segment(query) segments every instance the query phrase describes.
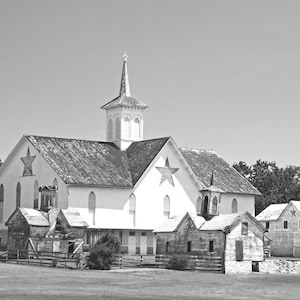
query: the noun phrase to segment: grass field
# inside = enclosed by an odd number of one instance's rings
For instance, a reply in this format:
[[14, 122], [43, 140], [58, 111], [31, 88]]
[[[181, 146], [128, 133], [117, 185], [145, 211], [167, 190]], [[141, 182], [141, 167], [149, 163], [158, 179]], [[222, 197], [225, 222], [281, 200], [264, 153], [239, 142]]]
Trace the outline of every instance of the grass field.
[[86, 270], [72, 270], [0, 263], [0, 300], [13, 299], [19, 300], [48, 299], [143, 299], [287, 299], [300, 299], [300, 275], [270, 275], [257, 273], [246, 275], [229, 275], [158, 269], [131, 269], [106, 271]]

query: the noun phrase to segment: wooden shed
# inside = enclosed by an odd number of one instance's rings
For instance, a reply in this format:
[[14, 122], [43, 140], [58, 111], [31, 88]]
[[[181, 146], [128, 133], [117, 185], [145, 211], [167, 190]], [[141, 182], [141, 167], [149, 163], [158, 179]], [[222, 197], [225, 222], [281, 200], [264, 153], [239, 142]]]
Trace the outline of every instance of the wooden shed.
[[58, 252], [71, 254], [82, 251], [86, 229], [88, 225], [83, 219], [77, 211], [71, 210], [65, 210], [53, 208], [46, 212], [28, 208], [17, 208], [13, 213], [5, 224], [8, 228], [8, 237], [7, 250], [32, 250], [35, 252]]
[[227, 214], [215, 216], [210, 220], [206, 221], [202, 216], [198, 216], [194, 213], [187, 213], [182, 217], [177, 216], [168, 220], [154, 231], [157, 236], [157, 254], [180, 254], [199, 255], [202, 259], [210, 260], [214, 258], [221, 259], [224, 273], [252, 272], [252, 265], [264, 260], [264, 238], [266, 230], [250, 213], [246, 212], [245, 213]]

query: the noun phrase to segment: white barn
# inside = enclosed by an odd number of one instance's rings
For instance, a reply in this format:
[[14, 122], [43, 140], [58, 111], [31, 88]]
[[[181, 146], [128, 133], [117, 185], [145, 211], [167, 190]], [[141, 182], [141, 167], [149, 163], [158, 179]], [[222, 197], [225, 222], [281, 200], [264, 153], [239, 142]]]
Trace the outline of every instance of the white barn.
[[6, 244], [7, 231], [4, 223], [17, 207], [33, 208], [44, 210], [54, 207], [65, 209], [76, 209], [85, 219], [89, 225], [86, 239], [86, 243], [93, 243], [104, 230], [113, 231], [121, 240], [124, 253], [137, 254], [155, 254], [156, 240], [152, 231], [172, 215], [182, 215], [188, 211], [204, 215], [215, 215], [247, 211], [254, 215], [254, 196], [260, 194], [247, 180], [213, 151], [179, 148], [171, 137], [165, 137], [147, 140], [143, 140], [143, 112], [148, 106], [130, 95], [127, 67], [127, 57], [124, 56], [121, 83], [119, 96], [101, 107], [106, 111], [107, 142], [27, 135], [23, 136], [11, 152], [0, 169], [0, 230], [1, 246]]

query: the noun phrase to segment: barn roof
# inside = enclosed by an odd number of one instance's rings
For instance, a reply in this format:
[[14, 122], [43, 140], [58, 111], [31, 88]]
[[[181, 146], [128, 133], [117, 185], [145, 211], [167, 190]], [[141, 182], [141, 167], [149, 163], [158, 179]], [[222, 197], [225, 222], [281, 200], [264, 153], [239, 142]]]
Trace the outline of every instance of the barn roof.
[[[134, 142], [128, 147], [126, 151], [121, 151], [114, 143], [83, 140], [29, 135], [25, 137], [37, 150], [67, 185], [75, 185], [124, 188], [130, 188], [135, 185], [164, 146], [168, 141], [172, 141], [172, 137], [165, 137]], [[251, 185], [247, 180], [213, 151], [182, 148], [179, 149], [194, 175], [200, 187], [206, 188], [209, 187], [221, 192], [228, 193], [239, 193], [259, 195], [258, 190]], [[213, 187], [210, 184], [212, 171], [214, 171], [214, 178]]]
[[167, 136], [162, 138], [152, 139], [138, 142], [134, 142], [130, 145], [126, 151], [131, 172], [132, 180], [134, 186], [139, 179], [156, 156], [169, 139]]
[[25, 136], [45, 159], [66, 184], [86, 185], [109, 186], [128, 188], [132, 186], [131, 173], [130, 175], [127, 157], [125, 152], [121, 151], [112, 143], [101, 142], [73, 139], [60, 138], [36, 136]]
[[271, 204], [255, 217], [259, 221], [273, 221], [278, 219], [281, 215], [285, 208], [287, 207], [288, 203], [284, 203], [280, 204]]
[[213, 151], [209, 150], [201, 150], [197, 149], [181, 148], [181, 151], [184, 157], [194, 172], [199, 181], [204, 188], [210, 186], [211, 174], [213, 170], [214, 174], [214, 186], [220, 189], [225, 192], [230, 193], [240, 193], [258, 195], [262, 195], [256, 188], [252, 186], [250, 182], [226, 162]]

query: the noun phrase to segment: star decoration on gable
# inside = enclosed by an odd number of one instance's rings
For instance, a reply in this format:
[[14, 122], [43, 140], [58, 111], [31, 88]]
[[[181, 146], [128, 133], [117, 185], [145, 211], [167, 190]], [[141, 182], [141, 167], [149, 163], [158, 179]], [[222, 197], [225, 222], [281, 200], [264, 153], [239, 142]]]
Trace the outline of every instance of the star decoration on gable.
[[297, 216], [296, 215], [296, 210], [294, 209], [290, 211], [293, 217]]
[[158, 170], [162, 175], [160, 182], [160, 186], [164, 181], [167, 181], [172, 185], [174, 186], [174, 182], [172, 176], [174, 174], [178, 171], [179, 168], [172, 168], [170, 167], [168, 158], [166, 158], [165, 165], [164, 167], [156, 167]]
[[32, 168], [32, 164], [36, 157], [37, 156], [32, 156], [31, 157], [29, 148], [28, 146], [27, 155], [26, 157], [22, 157], [21, 159], [24, 164], [24, 167], [23, 176], [32, 176], [33, 174]]

